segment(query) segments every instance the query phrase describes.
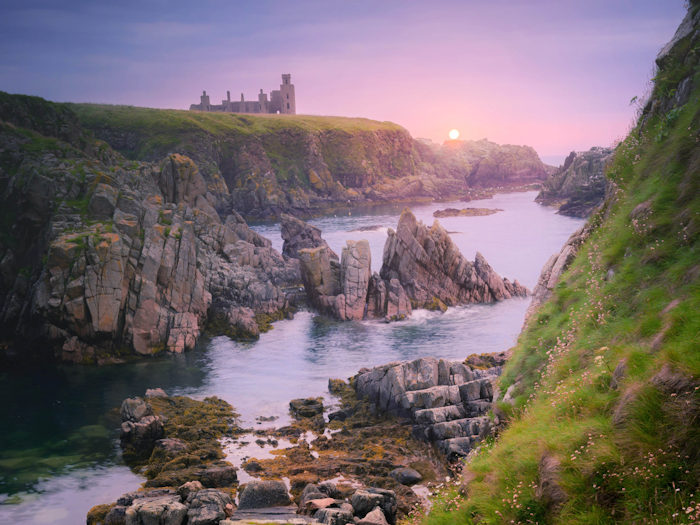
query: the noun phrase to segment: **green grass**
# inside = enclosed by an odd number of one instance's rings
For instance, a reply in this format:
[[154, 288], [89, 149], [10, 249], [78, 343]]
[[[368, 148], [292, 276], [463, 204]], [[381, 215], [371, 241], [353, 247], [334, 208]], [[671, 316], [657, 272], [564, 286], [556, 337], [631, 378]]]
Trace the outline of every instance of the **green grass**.
[[[494, 443], [486, 445], [465, 465], [467, 482], [448, 485], [440, 493], [430, 514], [419, 520], [426, 524], [547, 523], [586, 524], [625, 523], [693, 523], [700, 519], [700, 247], [700, 80], [697, 45], [686, 40], [666, 59], [656, 79], [654, 98], [662, 101], [676, 93], [670, 86], [693, 71], [695, 89], [684, 107], [655, 111], [619, 145], [607, 175], [619, 186], [617, 198], [591, 220], [597, 227], [553, 292], [552, 299], [542, 306], [524, 330], [500, 381], [501, 391], [516, 383], [516, 404], [498, 404], [509, 424]], [[540, 460], [545, 453], [561, 463], [557, 482], [568, 498], [556, 506], [537, 496]], [[610, 386], [614, 369], [624, 360], [627, 370], [617, 389]], [[667, 365], [674, 372], [676, 384], [659, 383], [654, 378]]]

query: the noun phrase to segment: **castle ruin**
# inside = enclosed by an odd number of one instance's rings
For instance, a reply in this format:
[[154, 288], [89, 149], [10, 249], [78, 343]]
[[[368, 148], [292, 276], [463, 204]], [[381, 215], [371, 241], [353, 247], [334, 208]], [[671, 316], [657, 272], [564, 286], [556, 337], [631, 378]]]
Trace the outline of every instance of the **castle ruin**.
[[212, 112], [251, 113], [282, 114], [296, 114], [295, 101], [295, 91], [294, 86], [291, 82], [291, 74], [282, 74], [282, 83], [279, 90], [272, 90], [268, 101], [268, 95], [261, 89], [257, 101], [246, 101], [242, 92], [241, 94], [240, 101], [231, 101], [230, 91], [227, 91], [227, 98], [223, 100], [221, 105], [212, 105], [205, 90], [200, 97], [200, 104], [192, 104], [189, 110]]

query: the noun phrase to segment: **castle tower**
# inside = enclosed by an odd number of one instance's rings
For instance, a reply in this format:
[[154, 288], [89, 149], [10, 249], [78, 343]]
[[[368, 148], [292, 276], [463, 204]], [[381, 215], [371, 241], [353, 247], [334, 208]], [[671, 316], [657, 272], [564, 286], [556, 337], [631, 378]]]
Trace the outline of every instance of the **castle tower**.
[[259, 108], [259, 112], [262, 113], [268, 113], [269, 111], [268, 96], [263, 91], [261, 88], [258, 96]]
[[294, 86], [291, 82], [291, 74], [282, 74], [282, 83], [280, 86], [280, 90], [281, 102], [280, 113], [285, 114], [296, 114], [295, 99], [295, 93]]
[[203, 93], [200, 97], [201, 110], [204, 111], [209, 111], [211, 106], [210, 102], [210, 98], [206, 93], [206, 91], [203, 91]]

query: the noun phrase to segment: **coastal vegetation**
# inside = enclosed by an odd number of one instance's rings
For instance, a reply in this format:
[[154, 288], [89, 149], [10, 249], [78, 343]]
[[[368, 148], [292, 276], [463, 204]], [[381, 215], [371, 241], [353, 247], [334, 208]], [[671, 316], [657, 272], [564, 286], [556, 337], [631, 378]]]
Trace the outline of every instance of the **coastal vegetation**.
[[591, 234], [554, 290], [551, 299], [531, 317], [509, 359], [499, 385], [501, 392], [512, 389], [513, 402], [499, 402], [493, 413], [509, 424], [497, 437], [483, 444], [465, 465], [461, 480], [444, 488], [427, 517], [416, 520], [428, 525], [470, 523], [697, 523], [700, 518], [700, 361], [698, 339], [700, 332], [700, 131], [700, 78], [697, 22], [700, 5], [693, 1], [689, 17], [695, 18], [695, 29], [675, 43], [669, 53], [659, 58], [654, 90], [637, 125], [617, 147], [607, 173], [611, 188], [603, 208], [590, 218]]

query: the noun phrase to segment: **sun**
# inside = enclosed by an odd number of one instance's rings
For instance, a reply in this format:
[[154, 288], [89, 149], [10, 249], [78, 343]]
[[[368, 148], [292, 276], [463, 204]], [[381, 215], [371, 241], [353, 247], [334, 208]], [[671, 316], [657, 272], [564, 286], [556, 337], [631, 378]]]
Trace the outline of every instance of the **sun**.
[[451, 129], [453, 130], [450, 130], [448, 135], [451, 140], [455, 140], [459, 138], [460, 134], [459, 130], [455, 129]]

